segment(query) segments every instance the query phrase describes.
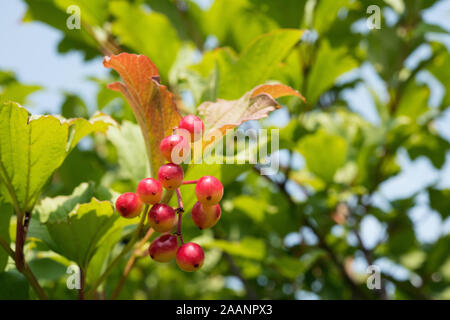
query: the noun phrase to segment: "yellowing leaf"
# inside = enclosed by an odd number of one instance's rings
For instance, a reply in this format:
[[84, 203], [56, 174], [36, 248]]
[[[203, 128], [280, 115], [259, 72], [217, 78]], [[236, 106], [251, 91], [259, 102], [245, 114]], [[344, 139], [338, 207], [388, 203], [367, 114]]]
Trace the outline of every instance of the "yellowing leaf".
[[137, 121], [141, 128], [146, 146], [147, 152], [151, 161], [152, 174], [155, 174], [160, 166], [164, 163], [164, 159], [159, 150], [160, 141], [166, 136], [171, 134], [173, 128], [177, 126], [180, 118], [172, 93], [164, 86], [159, 83], [159, 74], [155, 65], [154, 65], [147, 56], [124, 53], [104, 58], [104, 66], [108, 68], [112, 68], [120, 74], [124, 83], [116, 82], [109, 85], [108, 88], [120, 92], [125, 96], [134, 112]]
[[233, 129], [246, 121], [261, 119], [267, 117], [270, 112], [280, 107], [274, 98], [290, 95], [296, 96], [304, 100], [303, 96], [295, 90], [287, 86], [280, 84], [272, 84], [270, 85], [261, 85], [248, 92], [239, 99], [230, 101], [219, 99], [215, 102], [204, 102], [198, 108], [199, 114], [204, 118], [205, 128], [204, 144], [203, 148], [212, 143], [225, 134], [227, 129]]

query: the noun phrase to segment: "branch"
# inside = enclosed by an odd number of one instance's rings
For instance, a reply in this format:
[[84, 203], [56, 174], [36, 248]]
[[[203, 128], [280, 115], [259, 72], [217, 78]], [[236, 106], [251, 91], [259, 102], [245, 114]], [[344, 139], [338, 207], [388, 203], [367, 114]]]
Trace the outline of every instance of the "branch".
[[[31, 285], [40, 299], [44, 300], [48, 299], [47, 295], [39, 284], [36, 278], [29, 267], [26, 263], [24, 263], [23, 268], [20, 272], [22, 273]], [[1, 237], [0, 238], [0, 245], [8, 254], [16, 263], [16, 254], [11, 248], [7, 241]]]

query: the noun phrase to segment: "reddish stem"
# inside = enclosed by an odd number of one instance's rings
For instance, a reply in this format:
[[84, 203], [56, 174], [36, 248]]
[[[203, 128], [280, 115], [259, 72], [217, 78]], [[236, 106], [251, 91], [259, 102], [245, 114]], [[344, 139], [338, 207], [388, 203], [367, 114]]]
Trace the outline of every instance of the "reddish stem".
[[178, 202], [178, 206], [177, 210], [178, 218], [177, 231], [177, 235], [180, 241], [181, 245], [185, 244], [184, 243], [182, 236], [181, 230], [182, 216], [182, 215], [184, 211], [181, 194], [179, 187], [178, 189], [177, 187], [176, 191]]
[[188, 184], [195, 184], [200, 180], [186, 180], [182, 182], [183, 185]]

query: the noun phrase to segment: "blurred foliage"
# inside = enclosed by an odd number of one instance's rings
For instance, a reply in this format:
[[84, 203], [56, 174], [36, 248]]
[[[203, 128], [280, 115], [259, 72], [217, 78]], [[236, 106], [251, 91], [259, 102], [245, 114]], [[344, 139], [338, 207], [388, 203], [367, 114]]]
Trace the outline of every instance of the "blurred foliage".
[[[281, 172], [273, 176], [260, 176], [260, 166], [191, 164], [185, 178], [211, 174], [222, 180], [225, 188], [221, 221], [211, 230], [199, 232], [187, 213], [183, 227], [184, 238], [196, 241], [207, 249], [204, 268], [194, 274], [181, 272], [174, 264], [156, 264], [146, 256], [139, 257], [118, 297], [129, 299], [283, 299], [306, 298], [337, 299], [363, 298], [422, 299], [450, 298], [450, 237], [441, 230], [433, 230], [437, 240], [433, 242], [420, 241], [411, 213], [420, 198], [426, 198], [431, 209], [439, 214], [441, 225], [448, 223], [450, 190], [439, 188], [439, 181], [408, 197], [379, 203], [381, 185], [401, 172], [397, 156], [403, 152], [412, 160], [425, 158], [438, 170], [448, 164], [449, 141], [440, 135], [435, 125], [450, 105], [450, 49], [429, 34], [448, 36], [448, 30], [423, 20], [424, 11], [440, 1], [322, 0], [220, 0], [199, 2], [192, 0], [75, 0], [23, 0], [27, 7], [23, 22], [42, 22], [60, 31], [59, 53], [81, 52], [86, 60], [123, 52], [145, 54], [158, 66], [162, 82], [173, 92], [180, 113], [197, 113], [196, 107], [206, 101], [237, 99], [256, 86], [265, 83], [281, 82], [299, 91], [306, 99], [305, 103], [296, 98], [282, 98], [283, 109], [276, 113], [288, 116], [285, 126], [275, 117], [249, 125], [264, 128], [280, 127]], [[111, 122], [102, 120], [96, 125], [81, 119], [74, 121], [68, 148], [69, 126], [52, 125], [52, 117], [31, 121], [43, 134], [30, 144], [15, 144], [29, 131], [26, 111], [10, 104], [3, 105], [0, 121], [1, 139], [2, 187], [0, 234], [7, 241], [15, 239], [15, 222], [9, 202], [17, 205], [16, 211], [33, 210], [26, 250], [26, 260], [50, 298], [76, 299], [76, 291], [67, 290], [65, 268], [72, 262], [78, 263], [87, 273], [87, 288], [98, 279], [108, 264], [126, 244], [137, 221], [124, 222], [112, 215], [111, 203], [119, 192], [134, 191], [138, 180], [150, 173], [145, 157], [145, 145], [128, 103], [117, 93], [105, 87], [119, 76], [112, 71], [107, 79], [89, 79], [98, 85], [97, 107], [117, 121], [121, 126], [110, 126], [105, 136], [90, 133], [105, 130]], [[35, 298], [34, 293], [6, 255], [0, 250], [0, 298]], [[0, 71], [0, 103], [11, 100], [27, 105], [27, 96], [42, 87], [20, 83], [10, 71]], [[370, 96], [378, 119], [368, 121], [353, 109], [344, 95], [355, 88], [363, 88]], [[61, 113], [64, 118], [89, 118], [91, 109], [77, 94], [65, 93]], [[355, 269], [355, 261], [382, 265], [382, 290], [367, 290], [365, 270]], [[124, 256], [101, 288], [104, 298], [111, 297], [129, 257]], [[368, 218], [384, 229], [371, 246], [364, 242], [361, 225]], [[67, 6], [77, 4], [81, 11], [81, 30], [69, 30], [66, 26]], [[381, 9], [381, 29], [369, 30], [366, 26], [368, 5], [378, 5]], [[443, 88], [443, 95], [436, 105], [430, 105], [431, 85], [418, 79], [424, 74], [438, 81]], [[25, 162], [14, 162], [7, 150], [33, 154], [38, 163], [29, 168]], [[36, 171], [33, 188], [24, 194], [24, 172], [14, 175], [19, 170]], [[188, 213], [194, 202], [193, 186], [184, 186], [182, 192]], [[18, 112], [17, 124], [24, 127], [9, 126], [5, 108]], [[383, 89], [376, 89], [361, 70], [369, 68]], [[408, 63], [424, 45], [430, 53], [413, 64]], [[39, 152], [39, 141], [52, 145], [52, 154]], [[84, 229], [90, 230], [89, 236], [78, 237]], [[8, 176], [19, 181], [8, 184]], [[357, 110], [372, 108], [362, 104]], [[81, 137], [91, 134], [77, 145]]]

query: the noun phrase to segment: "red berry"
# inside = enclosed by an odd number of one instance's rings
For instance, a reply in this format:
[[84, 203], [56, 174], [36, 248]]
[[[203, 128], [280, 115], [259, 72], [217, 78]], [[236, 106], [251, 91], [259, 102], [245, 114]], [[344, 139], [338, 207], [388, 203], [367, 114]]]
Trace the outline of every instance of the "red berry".
[[148, 251], [151, 258], [159, 262], [168, 262], [174, 258], [176, 254], [178, 248], [178, 244], [177, 237], [173, 235], [168, 234], [164, 234], [153, 241], [150, 246]]
[[175, 224], [176, 220], [176, 214], [175, 210], [171, 207], [165, 204], [155, 204], [150, 210], [148, 216], [148, 221], [151, 227], [156, 231], [161, 233], [166, 232], [171, 230]]
[[121, 216], [125, 218], [133, 218], [139, 215], [142, 210], [142, 202], [136, 194], [131, 192], [126, 192], [118, 197], [115, 204], [116, 208], [116, 209]]
[[157, 180], [152, 178], [147, 178], [140, 181], [137, 187], [137, 194], [141, 201], [147, 204], [152, 204], [152, 205], [157, 203], [161, 201], [163, 191], [161, 183]]
[[201, 203], [209, 206], [217, 204], [222, 198], [223, 194], [223, 186], [220, 181], [216, 178], [212, 176], [203, 176], [197, 183], [195, 189], [195, 193], [198, 200]]
[[202, 120], [198, 117], [194, 115], [188, 115], [186, 116], [180, 120], [178, 127], [181, 129], [185, 129], [186, 130], [190, 133], [191, 137], [191, 142], [193, 142], [199, 140], [202, 136], [202, 134], [204, 130], [204, 124]]
[[221, 209], [219, 204], [214, 205], [210, 206], [205, 205], [197, 201], [193, 207], [192, 212], [192, 218], [196, 226], [201, 229], [211, 228], [217, 223], [220, 218], [221, 214]]
[[174, 190], [179, 187], [182, 183], [184, 177], [184, 173], [182, 169], [179, 165], [171, 163], [167, 163], [169, 164], [162, 165], [159, 170], [158, 173], [158, 178], [161, 183], [163, 187], [169, 190]]
[[171, 135], [166, 137], [161, 141], [160, 146], [160, 150], [163, 155], [167, 161], [172, 162], [178, 164], [182, 163], [190, 154], [190, 146], [189, 142], [183, 136], [179, 135]]
[[185, 271], [190, 272], [197, 270], [203, 265], [204, 259], [204, 253], [202, 248], [198, 244], [191, 242], [184, 244], [178, 248], [176, 255], [176, 260], [177, 264], [181, 269]]

